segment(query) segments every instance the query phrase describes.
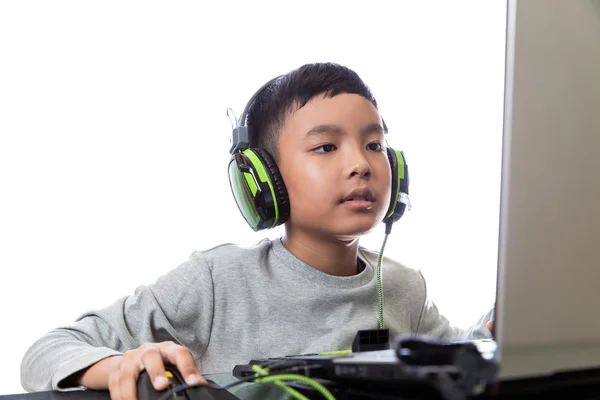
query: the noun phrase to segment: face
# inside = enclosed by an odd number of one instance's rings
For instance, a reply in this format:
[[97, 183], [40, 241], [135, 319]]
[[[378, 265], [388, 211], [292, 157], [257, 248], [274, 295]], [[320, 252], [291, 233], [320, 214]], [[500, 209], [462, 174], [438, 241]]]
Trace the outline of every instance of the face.
[[355, 94], [340, 94], [331, 98], [319, 96], [314, 98], [303, 107], [288, 116], [279, 139], [280, 162], [279, 167], [289, 195], [291, 216], [287, 224], [293, 224], [295, 229], [301, 229], [316, 235], [345, 240], [353, 239], [371, 230], [381, 222], [389, 205], [391, 193], [391, 171], [386, 152], [381, 118], [377, 110], [367, 99]]

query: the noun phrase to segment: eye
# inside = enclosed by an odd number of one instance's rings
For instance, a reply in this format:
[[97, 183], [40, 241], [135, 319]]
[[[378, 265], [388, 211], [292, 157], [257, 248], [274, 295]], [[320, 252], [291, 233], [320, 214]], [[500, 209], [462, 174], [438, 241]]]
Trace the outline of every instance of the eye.
[[383, 149], [384, 149], [382, 144], [378, 142], [372, 142], [374, 143], [369, 143], [367, 146], [368, 149], [372, 151], [383, 151]]
[[[331, 144], [326, 144], [313, 149], [314, 152], [321, 153], [327, 153], [331, 152], [336, 149], [335, 145]], [[320, 151], [321, 150], [323, 151]]]

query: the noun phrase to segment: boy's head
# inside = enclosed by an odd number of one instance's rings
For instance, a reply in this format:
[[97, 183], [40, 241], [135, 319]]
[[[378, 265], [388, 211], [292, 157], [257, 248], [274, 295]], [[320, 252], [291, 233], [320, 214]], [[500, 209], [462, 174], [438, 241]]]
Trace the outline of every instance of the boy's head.
[[290, 215], [285, 227], [327, 240], [335, 239], [349, 240], [367, 232], [381, 222], [390, 204], [392, 185], [390, 163], [386, 151], [383, 122], [378, 112], [376, 101], [369, 89], [354, 71], [333, 63], [305, 65], [277, 79], [263, 89], [250, 104], [246, 121], [250, 139], [249, 147], [265, 149], [274, 159], [286, 188], [290, 207]]
[[309, 101], [318, 96], [334, 97], [339, 94], [358, 94], [372, 103], [377, 109], [377, 103], [370, 90], [357, 73], [346, 67], [332, 63], [317, 63], [313, 64], [306, 64], [295, 70], [281, 76], [262, 90], [251, 104], [248, 114], [246, 123], [251, 134], [250, 147], [265, 149], [279, 162], [279, 140], [286, 118], [292, 113], [304, 107]]

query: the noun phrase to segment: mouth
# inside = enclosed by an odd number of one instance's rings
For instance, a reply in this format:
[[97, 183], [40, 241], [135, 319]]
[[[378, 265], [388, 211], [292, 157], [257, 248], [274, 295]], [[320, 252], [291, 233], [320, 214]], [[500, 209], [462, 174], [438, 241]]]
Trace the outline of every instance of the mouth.
[[373, 194], [370, 189], [365, 187], [366, 188], [357, 188], [352, 191], [342, 199], [341, 203], [352, 206], [353, 208], [364, 209], [370, 209], [375, 201], [375, 198]]

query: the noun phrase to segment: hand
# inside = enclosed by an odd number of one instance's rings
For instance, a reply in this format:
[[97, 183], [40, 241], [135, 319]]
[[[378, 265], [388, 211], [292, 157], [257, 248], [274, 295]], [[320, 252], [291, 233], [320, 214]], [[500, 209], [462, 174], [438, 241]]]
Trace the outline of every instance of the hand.
[[487, 330], [488, 329], [491, 333], [492, 331], [492, 335], [494, 332], [494, 320], [491, 320], [486, 323]]
[[174, 366], [179, 370], [186, 383], [191, 384], [206, 383], [196, 368], [191, 352], [186, 348], [169, 341], [158, 343], [146, 343], [134, 350], [127, 351], [120, 362], [110, 372], [108, 381], [111, 399], [115, 400], [136, 399], [137, 389], [137, 380], [141, 371], [146, 370], [152, 380], [154, 388], [158, 390], [165, 390], [168, 385], [164, 363], [165, 361]]
[[164, 363], [166, 362], [176, 367], [180, 372], [186, 383], [193, 384], [206, 383], [206, 381], [200, 374], [196, 367], [190, 351], [184, 347], [169, 341], [158, 343], [146, 343], [136, 349], [128, 351], [122, 356], [109, 357], [91, 366], [80, 378], [80, 384], [91, 389], [109, 389], [111, 400], [135, 400], [137, 396], [137, 379], [143, 370], [147, 371], [153, 383], [155, 389], [161, 391], [166, 389], [168, 385]]

